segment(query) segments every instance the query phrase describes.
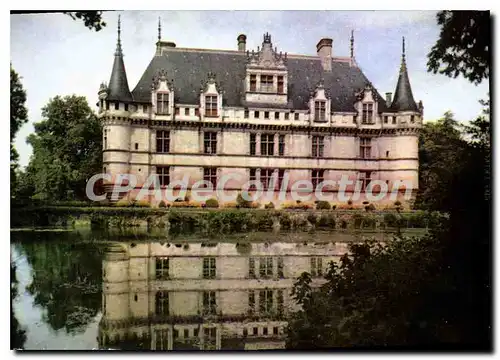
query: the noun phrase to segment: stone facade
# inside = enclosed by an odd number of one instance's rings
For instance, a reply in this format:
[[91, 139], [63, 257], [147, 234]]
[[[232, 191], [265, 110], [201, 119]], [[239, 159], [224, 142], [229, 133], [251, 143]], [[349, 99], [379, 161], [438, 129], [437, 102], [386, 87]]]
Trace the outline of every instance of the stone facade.
[[[282, 54], [272, 47], [271, 36], [266, 34], [261, 48], [256, 52], [244, 52], [246, 37], [238, 37], [239, 51], [231, 51], [178, 48], [171, 42], [158, 41], [156, 55], [135, 89], [129, 92], [119, 41], [110, 86], [102, 85], [99, 93], [99, 116], [103, 125], [103, 171], [113, 178], [107, 185], [113, 185], [118, 174], [135, 174], [139, 181], [126, 197], [134, 199], [144, 181], [152, 174], [166, 174], [160, 182], [165, 187], [189, 174], [189, 186], [200, 180], [210, 181], [216, 187], [222, 187], [230, 193], [239, 193], [244, 183], [252, 179], [266, 181], [269, 174], [288, 174], [291, 185], [283, 190], [287, 201], [292, 183], [298, 180], [339, 180], [343, 174], [352, 179], [383, 180], [390, 188], [396, 181], [408, 181], [414, 194], [418, 189], [418, 134], [423, 118], [423, 106], [414, 102], [403, 57], [394, 102], [389, 92], [384, 100], [362, 73], [353, 57], [336, 57], [332, 55], [332, 39], [322, 39], [318, 44], [318, 56]], [[219, 180], [226, 174], [239, 174], [241, 178], [221, 185]], [[332, 193], [332, 202], [337, 204], [335, 194], [339, 187], [329, 186], [323, 191]], [[277, 187], [271, 201], [278, 207], [282, 202]], [[361, 195], [353, 200], [358, 203], [366, 200], [363, 186]], [[153, 203], [158, 202], [151, 194], [147, 199]], [[388, 195], [382, 202], [389, 201]], [[355, 190], [353, 185], [347, 191]]]
[[141, 244], [119, 243], [113, 244], [106, 254], [103, 264], [103, 284], [102, 317], [99, 327], [99, 343], [102, 348], [118, 346], [131, 339], [142, 339], [147, 349], [156, 350], [197, 349], [275, 349], [284, 348], [287, 315], [298, 308], [291, 294], [293, 284], [301, 273], [307, 271], [313, 275], [312, 286], [318, 286], [325, 281], [323, 277], [330, 261], [337, 262], [348, 250], [346, 243], [297, 244], [293, 243], [246, 243], [243, 249], [238, 244], [222, 243], [213, 244], [197, 242], [188, 244], [160, 243], [145, 243]]

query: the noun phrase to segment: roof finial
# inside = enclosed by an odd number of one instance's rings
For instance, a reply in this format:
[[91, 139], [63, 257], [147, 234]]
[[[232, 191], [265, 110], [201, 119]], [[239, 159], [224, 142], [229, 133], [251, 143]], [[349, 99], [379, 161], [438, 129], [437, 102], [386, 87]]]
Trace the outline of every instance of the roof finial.
[[118, 34], [117, 41], [117, 46], [116, 50], [115, 55], [120, 56], [122, 55], [121, 40], [121, 20], [120, 16], [122, 15], [118, 15], [118, 25], [117, 36]]
[[351, 59], [354, 58], [354, 30], [351, 30], [350, 48], [350, 55]]
[[158, 41], [161, 41], [161, 17], [159, 17], [158, 20]]
[[406, 67], [405, 54], [405, 39], [403, 35], [402, 40], [402, 62], [401, 67], [403, 71]]

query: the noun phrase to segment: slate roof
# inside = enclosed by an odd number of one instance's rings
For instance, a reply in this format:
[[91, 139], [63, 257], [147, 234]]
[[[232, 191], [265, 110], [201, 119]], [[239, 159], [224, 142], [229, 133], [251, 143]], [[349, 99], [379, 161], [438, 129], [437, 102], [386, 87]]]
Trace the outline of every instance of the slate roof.
[[122, 54], [120, 53], [115, 55], [112, 71], [108, 87], [108, 95], [107, 99], [113, 101], [117, 101], [130, 102], [133, 100], [132, 95], [129, 89], [125, 68]]
[[[274, 104], [246, 103], [244, 83], [246, 72], [247, 53], [223, 51], [187, 49], [176, 48], [164, 51], [162, 55], [158, 55], [153, 58], [132, 93], [135, 102], [150, 102], [151, 87], [154, 77], [162, 68], [166, 71], [168, 79], [172, 81], [175, 93], [174, 101], [184, 104], [195, 104], [199, 102], [200, 89], [202, 85], [208, 78], [209, 71], [215, 73], [216, 79], [224, 91], [223, 106], [258, 108], [273, 108], [308, 109], [308, 103], [310, 96], [310, 92], [314, 90], [319, 81], [323, 80], [325, 88], [330, 94], [332, 102], [332, 112], [354, 112], [355, 93], [366, 86], [370, 82], [357, 66], [351, 66], [348, 61], [332, 60], [332, 72], [324, 72], [319, 57], [300, 57], [288, 56], [287, 62], [288, 76], [288, 95], [289, 103], [285, 106], [278, 106]], [[388, 111], [384, 98], [377, 92], [378, 96], [379, 112]]]
[[419, 111], [418, 107], [414, 99], [411, 88], [408, 74], [407, 70], [406, 65], [403, 60], [401, 67], [394, 98], [391, 105], [391, 109], [394, 111]]

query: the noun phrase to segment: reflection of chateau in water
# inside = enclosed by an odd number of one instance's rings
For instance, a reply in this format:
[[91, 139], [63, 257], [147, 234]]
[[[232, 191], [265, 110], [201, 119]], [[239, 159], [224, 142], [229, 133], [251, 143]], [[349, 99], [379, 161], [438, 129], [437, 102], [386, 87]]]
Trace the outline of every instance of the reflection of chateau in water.
[[230, 243], [191, 243], [187, 244], [147, 243], [137, 244], [115, 243], [109, 249], [103, 262], [103, 316], [99, 328], [99, 343], [101, 347], [162, 350], [199, 349], [275, 349], [284, 348], [288, 313], [297, 307], [290, 293], [296, 278], [304, 271], [310, 272], [314, 278], [313, 285], [319, 285], [324, 281], [322, 277], [330, 261], [337, 261], [347, 250], [347, 244], [321, 243], [256, 243], [241, 245]]

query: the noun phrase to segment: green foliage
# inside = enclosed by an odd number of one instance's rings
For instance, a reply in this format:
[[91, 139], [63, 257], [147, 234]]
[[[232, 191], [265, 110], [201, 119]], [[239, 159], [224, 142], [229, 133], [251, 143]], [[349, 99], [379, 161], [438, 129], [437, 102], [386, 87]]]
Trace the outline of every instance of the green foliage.
[[100, 124], [84, 97], [72, 95], [63, 98], [58, 96], [51, 100], [42, 110], [43, 120], [34, 124], [35, 132], [28, 137], [28, 142], [33, 148], [33, 154], [26, 170], [21, 176], [18, 192], [20, 197], [39, 197], [50, 201], [73, 200], [86, 200], [85, 188], [88, 179], [101, 171], [102, 163], [102, 133]]
[[20, 129], [28, 120], [28, 114], [26, 106], [26, 92], [23, 87], [20, 77], [11, 66], [10, 69], [10, 166], [11, 188], [11, 195], [14, 195], [17, 184], [16, 180], [18, 175], [17, 173], [18, 169], [18, 154], [14, 146], [14, 142], [16, 135]]
[[237, 205], [241, 208], [251, 208], [252, 206], [252, 202], [244, 199], [241, 193], [239, 194], [238, 195], [236, 201]]
[[325, 201], [318, 201], [316, 205], [316, 209], [321, 210], [330, 210], [331, 208], [331, 206], [329, 202]]
[[[414, 312], [421, 304], [415, 301], [415, 289], [424, 288], [438, 265], [435, 257], [432, 238], [426, 237], [421, 239], [397, 239], [384, 246], [367, 241], [363, 244], [354, 244], [350, 246], [351, 256], [344, 255], [339, 265], [330, 262], [328, 273], [324, 276], [328, 282], [317, 290], [311, 290], [306, 274], [303, 274], [295, 284], [292, 293], [301, 308], [299, 312], [293, 314], [289, 322], [287, 348], [296, 349], [314, 349], [353, 346], [374, 346], [381, 345], [390, 346], [418, 344], [422, 340], [421, 335], [429, 331], [420, 325], [421, 318]], [[440, 329], [431, 326], [430, 333], [438, 338], [442, 335]], [[419, 270], [412, 273], [407, 272], [411, 267]], [[429, 297], [421, 300], [429, 302], [432, 297], [429, 292]], [[443, 320], [435, 319], [439, 325], [444, 324]]]
[[317, 226], [321, 228], [326, 228], [335, 229], [336, 224], [335, 217], [333, 214], [329, 214], [328, 213], [324, 214], [321, 214], [321, 215], [318, 221]]
[[16, 266], [14, 262], [11, 262], [10, 268], [11, 288], [11, 301], [10, 316], [11, 321], [10, 344], [10, 349], [23, 349], [26, 338], [26, 332], [20, 325], [18, 320], [14, 313], [13, 302], [18, 296], [18, 280], [16, 274]]
[[458, 195], [442, 189], [450, 189], [463, 165], [463, 160], [467, 150], [467, 142], [463, 139], [461, 130], [459, 124], [453, 117], [452, 112], [447, 112], [442, 119], [435, 122], [425, 122], [419, 136], [419, 157], [420, 161], [419, 174], [419, 184], [420, 190], [417, 196], [415, 206], [420, 209], [431, 210], [450, 211], [449, 205], [452, 201], [452, 197]]
[[372, 203], [369, 204], [365, 206], [365, 211], [369, 212], [371, 211], [375, 211], [376, 209], [374, 204]]
[[97, 32], [107, 25], [102, 19], [102, 11], [77, 11], [75, 12], [63, 12], [70, 16], [74, 20], [78, 19], [83, 21], [86, 27]]
[[213, 198], [206, 200], [205, 206], [208, 208], [217, 208], [219, 207], [219, 203], [217, 199]]
[[441, 29], [440, 35], [438, 40], [429, 53], [427, 66], [429, 72], [445, 74], [447, 76], [455, 78], [460, 75], [476, 85], [489, 78], [491, 38], [491, 16], [489, 11], [440, 11], [437, 15], [437, 22]]
[[101, 310], [102, 262], [102, 252], [94, 245], [86, 243], [75, 243], [74, 239], [67, 239], [65, 234], [60, 234], [60, 241], [46, 241], [53, 238], [54, 234], [35, 234], [39, 238], [34, 241], [21, 243], [22, 251], [26, 254], [27, 260], [32, 269], [32, 282], [26, 289], [34, 298], [34, 304], [45, 310], [44, 321], [55, 331], [63, 329], [69, 334], [82, 333], [90, 323]]
[[160, 208], [166, 208], [166, 203], [162, 200], [161, 200], [158, 206]]
[[274, 203], [270, 202], [266, 204], [265, 205], [265, 209], [273, 209], [275, 208]]

